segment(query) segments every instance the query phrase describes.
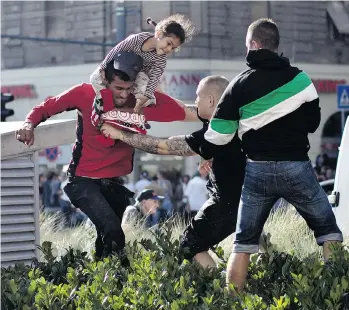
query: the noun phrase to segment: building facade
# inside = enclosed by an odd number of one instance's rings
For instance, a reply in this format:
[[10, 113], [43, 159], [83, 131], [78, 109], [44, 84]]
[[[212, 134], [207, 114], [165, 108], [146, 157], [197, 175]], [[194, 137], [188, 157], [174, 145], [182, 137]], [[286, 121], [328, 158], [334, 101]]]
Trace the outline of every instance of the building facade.
[[[50, 96], [56, 95], [74, 85], [88, 81], [88, 76], [92, 69], [96, 67], [97, 63], [84, 65], [33, 68], [2, 71], [2, 89], [14, 93], [16, 99], [7, 105], [7, 108], [14, 109], [15, 114], [7, 119], [10, 121], [23, 121], [30, 109]], [[313, 162], [320, 151], [325, 151], [335, 158], [341, 136], [340, 112], [337, 107], [337, 85], [349, 83], [349, 65], [326, 65], [294, 63], [310, 75], [319, 93], [322, 117], [320, 126], [315, 134], [310, 135], [311, 150], [309, 154]], [[202, 77], [212, 74], [222, 75], [231, 79], [247, 67], [243, 61], [171, 59], [168, 65], [162, 80], [162, 88], [174, 97], [188, 103], [194, 103], [197, 85]], [[149, 133], [159, 137], [168, 137], [183, 134], [187, 134], [200, 127], [198, 123], [174, 123], [169, 124], [153, 123]], [[52, 119], [69, 119], [76, 118], [76, 111], [69, 111], [53, 117]]]
[[142, 31], [153, 31], [152, 27], [146, 24], [146, 18], [150, 16], [157, 21], [174, 13], [182, 13], [192, 19], [197, 30], [197, 35], [177, 53], [172, 58], [183, 58], [229, 60], [238, 60], [243, 58], [245, 53], [245, 36], [248, 25], [254, 20], [263, 17], [272, 17], [280, 27], [281, 39], [280, 52], [297, 62], [318, 63], [340, 63], [349, 64], [349, 2], [335, 1], [223, 1], [1, 1], [2, 17], [1, 25], [2, 35], [2, 69], [79, 64], [100, 62], [115, 43], [130, 34]]
[[[2, 13], [2, 91], [14, 93], [16, 100], [5, 107], [15, 109], [14, 116], [8, 117], [8, 121], [22, 121], [30, 109], [50, 96], [55, 95], [78, 83], [88, 82], [90, 75], [114, 44], [129, 34], [141, 31], [153, 31], [145, 21], [150, 15], [155, 21], [175, 13], [182, 13], [192, 19], [197, 29], [197, 34], [192, 41], [185, 45], [170, 57], [166, 71], [162, 79], [162, 86], [168, 94], [187, 103], [193, 103], [195, 99], [195, 90], [201, 78], [210, 74], [219, 74], [231, 79], [245, 68], [244, 57], [246, 53], [245, 36], [248, 25], [254, 20], [266, 16], [273, 18], [279, 26], [281, 35], [280, 51], [311, 76], [320, 94], [322, 114], [321, 125], [315, 134], [310, 136], [311, 149], [310, 156], [314, 162], [317, 154], [323, 151], [329, 153], [334, 159], [338, 152], [341, 130], [341, 115], [337, 108], [336, 85], [349, 83], [349, 9], [348, 2], [324, 1], [315, 2], [237, 1], [67, 1], [1, 1]], [[197, 169], [198, 157], [184, 159], [176, 157], [158, 157], [137, 153], [135, 157], [140, 163], [139, 169], [144, 167], [151, 170], [158, 166], [181, 168], [191, 175]], [[187, 134], [200, 127], [199, 123], [175, 124], [158, 124], [154, 123], [149, 133], [161, 137], [167, 137], [180, 134]], [[68, 161], [70, 145], [56, 151], [57, 157], [50, 161], [43, 151], [40, 157], [42, 164], [63, 164]], [[53, 117], [53, 119], [70, 119], [76, 117], [76, 113], [72, 111]]]

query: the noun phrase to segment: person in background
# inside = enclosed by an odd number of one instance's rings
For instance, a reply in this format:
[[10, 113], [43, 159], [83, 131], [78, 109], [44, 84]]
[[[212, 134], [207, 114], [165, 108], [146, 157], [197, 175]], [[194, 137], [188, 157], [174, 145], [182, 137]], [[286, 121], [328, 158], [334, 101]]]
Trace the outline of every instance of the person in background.
[[55, 172], [53, 172], [52, 177], [50, 183], [50, 191], [51, 189], [50, 201], [51, 207], [59, 207], [60, 205], [59, 199], [60, 193], [60, 188], [61, 182], [57, 173]]
[[125, 233], [131, 230], [135, 227], [135, 224], [139, 224], [142, 220], [145, 227], [150, 227], [151, 225], [150, 216], [154, 214], [158, 209], [160, 204], [160, 200], [164, 200], [164, 197], [158, 195], [151, 189], [145, 189], [140, 192], [137, 196], [135, 200], [135, 204], [127, 207], [124, 213], [121, 226]]
[[193, 218], [199, 210], [204, 204], [207, 201], [208, 197], [208, 192], [206, 186], [207, 183], [206, 176], [202, 176], [198, 173], [196, 173], [193, 178], [189, 181], [187, 186], [185, 190], [185, 196], [188, 197], [188, 203], [187, 210], [190, 214], [190, 217]]
[[39, 189], [40, 205], [40, 209], [42, 209], [44, 205], [44, 183], [46, 182], [46, 178], [44, 174], [40, 174], [39, 177]]
[[124, 186], [132, 192], [135, 192], [135, 186], [133, 182], [131, 182], [128, 176], [125, 176], [123, 177], [124, 181]]
[[319, 182], [324, 181], [329, 179], [334, 178], [334, 172], [330, 164], [330, 160], [327, 154], [326, 153], [318, 156], [317, 155], [315, 166], [315, 168], [314, 168]]
[[161, 220], [165, 220], [171, 216], [173, 212], [173, 205], [172, 201], [173, 195], [173, 188], [171, 182], [166, 178], [165, 173], [164, 171], [159, 171], [157, 174], [158, 179], [157, 183], [162, 189], [164, 194], [164, 198], [162, 202], [161, 207], [152, 217], [152, 221], [153, 225], [156, 225]]
[[[133, 182], [132, 182], [128, 176], [125, 176], [121, 179], [123, 179], [123, 186], [124, 186], [131, 192], [135, 192], [135, 186]], [[128, 199], [130, 204], [133, 204], [134, 203], [134, 199], [133, 197], [129, 197]]]
[[51, 186], [51, 182], [54, 176], [54, 172], [53, 171], [49, 171], [47, 174], [46, 179], [43, 184], [43, 201], [44, 209], [48, 209], [52, 207], [51, 200], [51, 192], [52, 194]]
[[146, 186], [150, 185], [150, 181], [148, 179], [149, 175], [147, 171], [142, 171], [141, 176], [140, 174], [140, 178], [135, 184], [135, 193], [137, 194], [141, 192]]
[[188, 197], [184, 195], [187, 187], [187, 185], [190, 179], [189, 175], [183, 175], [179, 180], [175, 188], [174, 194], [175, 212], [179, 214], [184, 214], [188, 203]]
[[65, 179], [61, 182], [59, 194], [59, 201], [62, 213], [64, 214], [65, 222], [66, 225], [70, 227], [78, 225], [83, 223], [87, 218], [86, 214], [82, 212], [79, 208], [77, 208], [72, 205], [70, 200], [66, 193], [65, 194], [64, 187], [68, 184], [68, 180], [65, 176]]
[[163, 188], [159, 185], [158, 177], [156, 175], [152, 177], [151, 180], [150, 184], [145, 187], [145, 189], [150, 189], [154, 191], [156, 195], [164, 196], [165, 192]]

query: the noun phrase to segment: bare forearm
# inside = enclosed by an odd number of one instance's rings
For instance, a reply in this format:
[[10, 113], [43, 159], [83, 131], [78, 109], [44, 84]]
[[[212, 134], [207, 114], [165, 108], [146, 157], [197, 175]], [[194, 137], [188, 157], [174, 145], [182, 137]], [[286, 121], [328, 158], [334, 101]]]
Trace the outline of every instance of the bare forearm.
[[167, 139], [161, 139], [154, 137], [145, 135], [141, 135], [128, 132], [121, 132], [120, 140], [121, 140], [129, 145], [149, 153], [154, 154], [167, 155], [171, 155], [186, 156], [195, 155], [195, 153], [191, 150], [184, 137], [180, 136]]
[[195, 105], [191, 105], [185, 104], [181, 101], [177, 99], [175, 99], [180, 106], [184, 109], [185, 113], [185, 117], [184, 121], [190, 122], [199, 121], [200, 121], [197, 114], [197, 106]]
[[185, 105], [185, 110], [186, 116], [185, 121], [190, 121], [188, 122], [195, 121], [199, 121], [199, 119], [197, 113], [197, 106], [195, 105]]

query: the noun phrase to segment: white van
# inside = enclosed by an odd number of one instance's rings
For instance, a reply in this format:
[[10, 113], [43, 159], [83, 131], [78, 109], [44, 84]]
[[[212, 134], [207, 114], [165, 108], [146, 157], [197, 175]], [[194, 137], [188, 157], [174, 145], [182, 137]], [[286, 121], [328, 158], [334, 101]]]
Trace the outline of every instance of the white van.
[[339, 227], [345, 235], [349, 235], [349, 117], [347, 119], [339, 149], [339, 153], [336, 171], [334, 187], [332, 194], [328, 197], [331, 204]]

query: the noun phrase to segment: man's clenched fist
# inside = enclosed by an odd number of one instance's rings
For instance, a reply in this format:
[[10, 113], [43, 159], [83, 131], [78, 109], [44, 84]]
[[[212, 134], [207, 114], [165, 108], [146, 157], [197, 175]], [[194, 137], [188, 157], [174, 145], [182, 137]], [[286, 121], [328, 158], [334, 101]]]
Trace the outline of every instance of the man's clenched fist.
[[29, 122], [25, 122], [20, 130], [16, 130], [15, 135], [17, 140], [21, 142], [22, 142], [29, 147], [34, 144], [34, 128], [33, 124]]

